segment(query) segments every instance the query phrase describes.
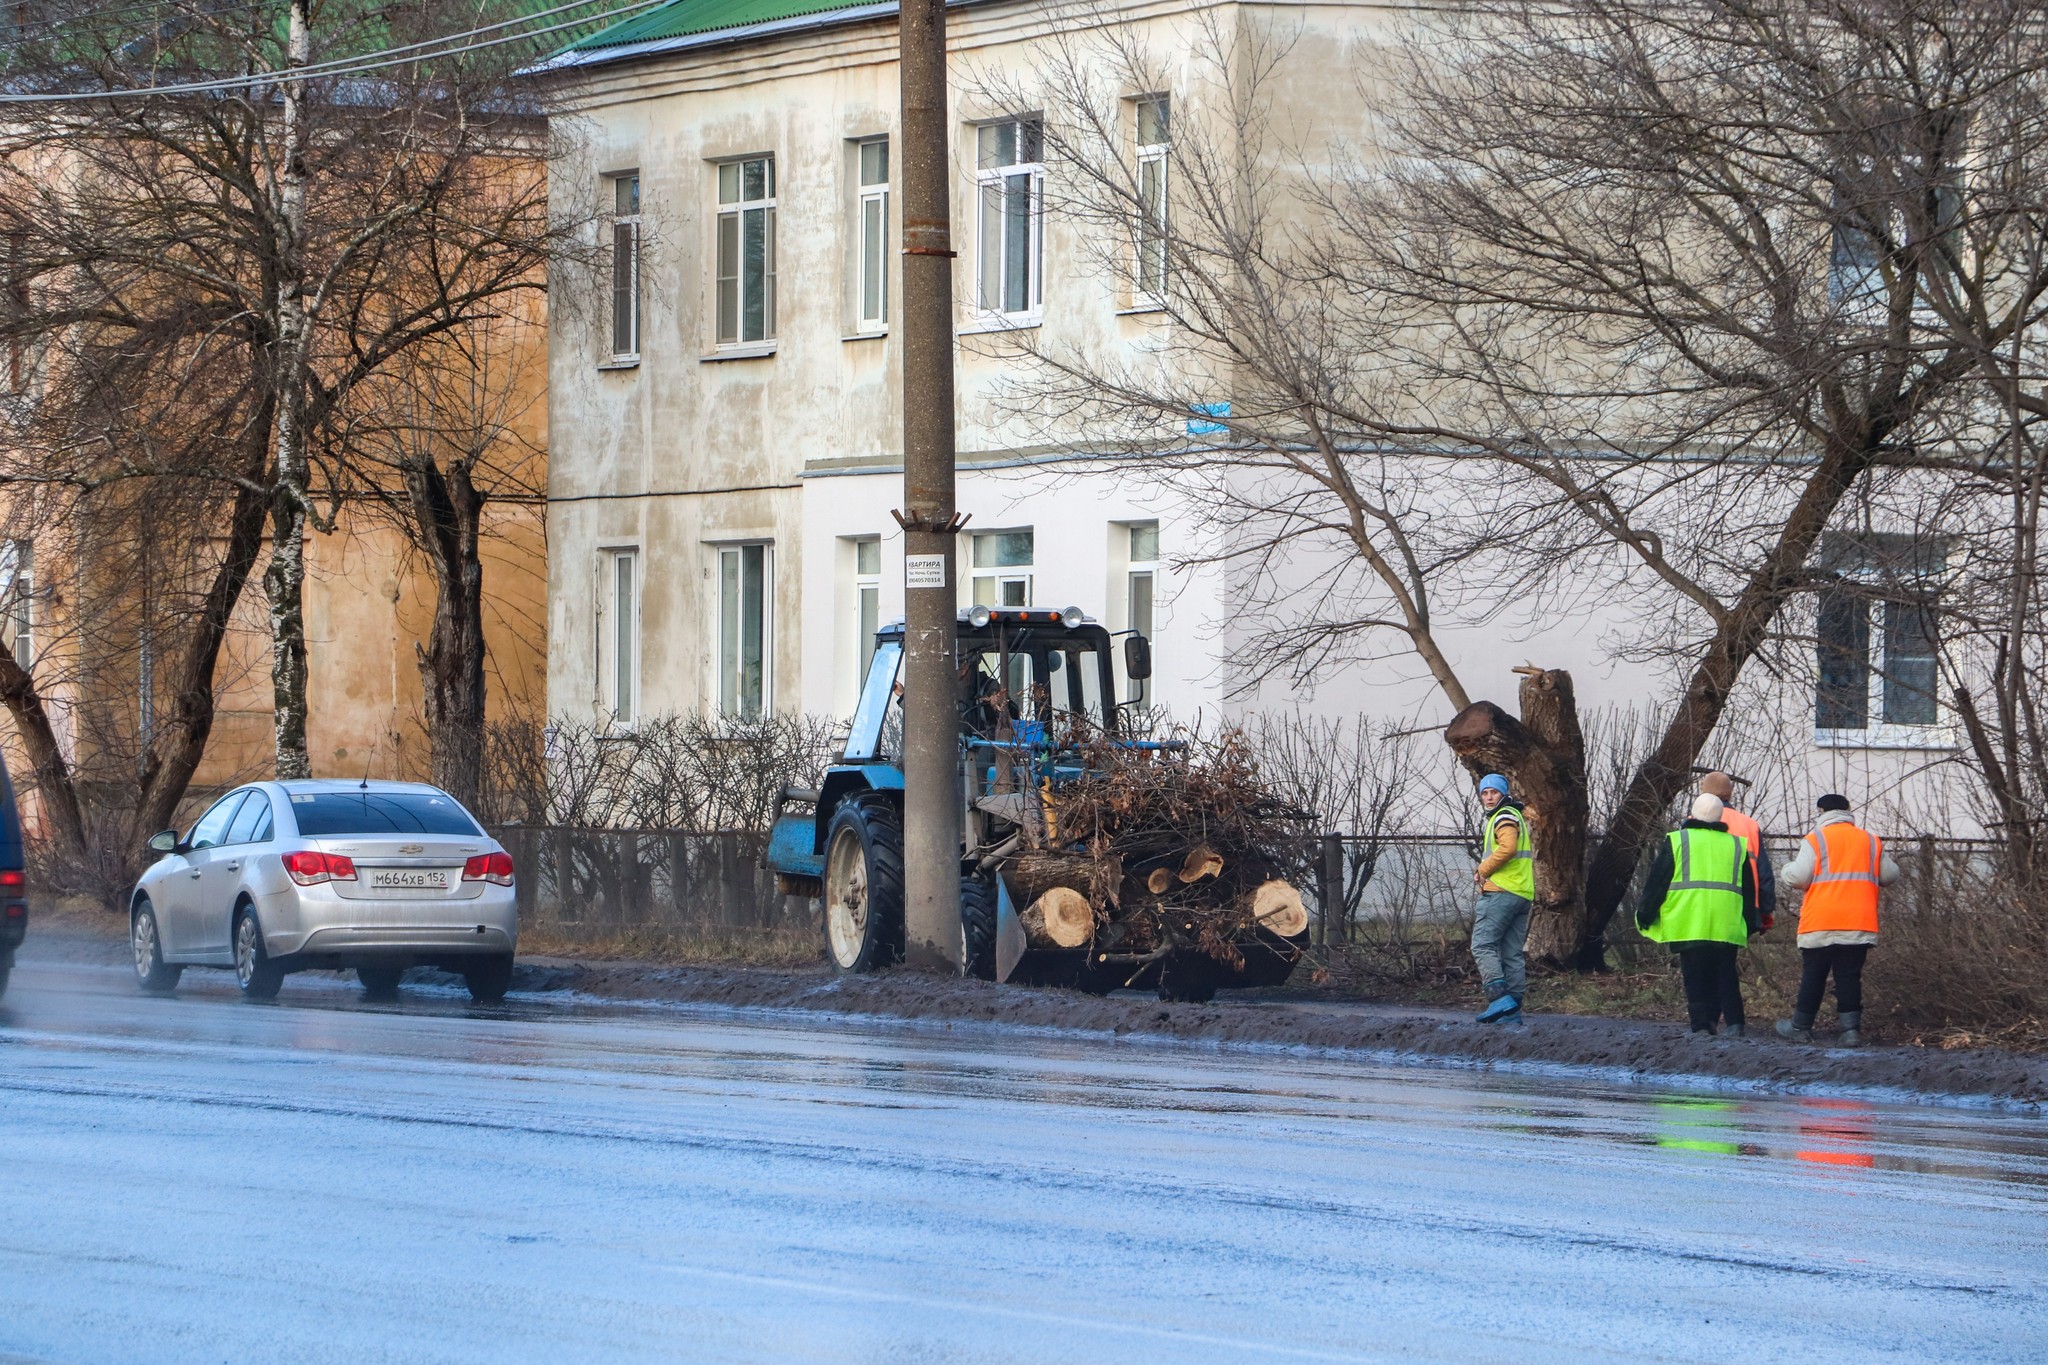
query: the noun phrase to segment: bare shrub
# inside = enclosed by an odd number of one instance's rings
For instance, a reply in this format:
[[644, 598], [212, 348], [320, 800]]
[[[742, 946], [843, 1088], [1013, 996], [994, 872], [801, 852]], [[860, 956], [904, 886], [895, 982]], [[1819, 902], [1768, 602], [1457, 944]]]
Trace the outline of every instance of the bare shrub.
[[752, 720], [696, 713], [652, 718], [626, 734], [592, 725], [559, 721], [543, 726], [528, 720], [501, 721], [488, 727], [478, 813], [487, 823], [714, 832], [765, 833], [776, 793], [784, 785], [812, 785], [835, 755], [843, 732], [839, 722], [819, 716], [775, 716]]

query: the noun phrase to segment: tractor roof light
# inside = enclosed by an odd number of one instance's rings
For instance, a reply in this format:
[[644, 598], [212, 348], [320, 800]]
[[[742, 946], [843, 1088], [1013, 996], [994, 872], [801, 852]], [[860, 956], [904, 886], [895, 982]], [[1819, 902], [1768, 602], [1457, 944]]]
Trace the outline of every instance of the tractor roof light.
[[975, 629], [982, 629], [988, 626], [991, 620], [991, 611], [986, 605], [976, 604], [971, 608], [967, 614], [968, 623]]
[[1087, 619], [1080, 607], [1076, 606], [1069, 606], [1060, 613], [1059, 619], [1069, 630], [1079, 628]]

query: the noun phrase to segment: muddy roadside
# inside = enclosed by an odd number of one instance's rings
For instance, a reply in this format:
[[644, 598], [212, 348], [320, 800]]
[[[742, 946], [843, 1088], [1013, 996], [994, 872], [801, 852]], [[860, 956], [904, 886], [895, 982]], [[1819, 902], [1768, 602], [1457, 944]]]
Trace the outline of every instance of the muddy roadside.
[[[1328, 1001], [1258, 993], [1224, 993], [1212, 1005], [1166, 1004], [1137, 994], [1104, 997], [895, 972], [840, 978], [819, 967], [794, 969], [522, 957], [511, 989], [530, 997], [813, 1012], [919, 1023], [963, 1022], [1116, 1037], [1145, 1037], [1217, 1045], [1281, 1046], [1485, 1068], [1568, 1067], [1622, 1079], [1691, 1078], [1766, 1091], [1923, 1095], [2048, 1109], [2048, 1058], [1981, 1048], [1868, 1047], [1853, 1049], [1788, 1044], [1774, 1038], [1695, 1039], [1674, 1023], [1581, 1015], [1535, 1014], [1507, 1027], [1477, 1025], [1464, 1011], [1400, 1004]], [[96, 922], [46, 923], [23, 948], [23, 960], [124, 964], [127, 942]], [[445, 974], [416, 968], [410, 981], [457, 983]]]

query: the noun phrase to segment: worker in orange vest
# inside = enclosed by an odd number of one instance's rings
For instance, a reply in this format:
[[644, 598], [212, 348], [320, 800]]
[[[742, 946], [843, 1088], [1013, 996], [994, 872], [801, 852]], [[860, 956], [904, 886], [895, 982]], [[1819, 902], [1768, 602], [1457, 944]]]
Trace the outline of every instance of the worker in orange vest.
[[1877, 941], [1880, 887], [1896, 880], [1899, 869], [1884, 848], [1883, 840], [1854, 824], [1846, 796], [1831, 793], [1818, 798], [1819, 819], [1794, 861], [1783, 871], [1782, 885], [1803, 892], [1797, 937], [1802, 959], [1802, 976], [1792, 1018], [1777, 1023], [1779, 1036], [1809, 1043], [1828, 980], [1832, 974], [1843, 1045], [1861, 1043], [1862, 971], [1870, 946]]
[[1730, 832], [1743, 839], [1748, 851], [1754, 883], [1758, 889], [1758, 903], [1763, 931], [1773, 928], [1776, 905], [1776, 883], [1772, 865], [1762, 841], [1760, 826], [1756, 820], [1732, 807], [1734, 781], [1730, 775], [1717, 770], [1706, 774], [1699, 783], [1699, 793], [1714, 796], [1723, 803], [1722, 822]]

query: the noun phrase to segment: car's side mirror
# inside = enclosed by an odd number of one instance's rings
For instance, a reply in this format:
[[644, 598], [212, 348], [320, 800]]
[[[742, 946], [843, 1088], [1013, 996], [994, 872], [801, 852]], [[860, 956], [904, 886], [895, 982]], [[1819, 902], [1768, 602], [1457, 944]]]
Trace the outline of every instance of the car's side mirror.
[[1124, 640], [1125, 674], [1131, 681], [1143, 681], [1149, 679], [1152, 673], [1152, 661], [1149, 640], [1141, 634], [1132, 634]]
[[151, 836], [147, 842], [147, 849], [158, 854], [169, 854], [177, 851], [180, 845], [179, 834], [174, 830], [165, 830]]

